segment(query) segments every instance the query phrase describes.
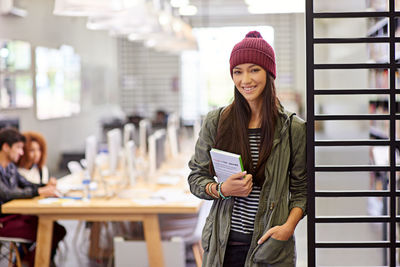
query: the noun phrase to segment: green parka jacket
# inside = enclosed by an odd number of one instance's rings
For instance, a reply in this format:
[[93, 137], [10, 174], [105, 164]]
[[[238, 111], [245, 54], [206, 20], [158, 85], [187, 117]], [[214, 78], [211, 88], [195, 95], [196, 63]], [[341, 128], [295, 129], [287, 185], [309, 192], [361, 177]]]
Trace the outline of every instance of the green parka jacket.
[[[257, 240], [272, 227], [286, 223], [291, 208], [298, 207], [302, 209], [305, 216], [306, 212], [307, 192], [306, 153], [306, 123], [294, 115], [292, 122], [291, 130], [292, 140], [292, 166], [290, 178], [288, 170], [290, 156], [289, 131], [290, 117], [293, 113], [285, 112], [282, 106], [279, 110], [279, 118], [276, 126], [271, 154], [266, 164], [265, 171], [266, 178], [261, 191], [258, 211], [255, 218], [254, 230], [249, 252], [246, 259], [245, 267], [259, 267], [263, 266], [274, 267], [284, 267], [295, 266], [296, 257], [294, 236], [287, 241], [281, 241], [270, 238], [261, 245], [257, 245]], [[218, 199], [214, 201], [203, 230], [202, 237], [202, 245], [204, 250], [203, 261], [203, 266], [210, 267], [222, 267], [229, 234], [234, 197], [226, 200]], [[208, 113], [203, 123], [195, 149], [195, 153], [189, 162], [189, 166], [192, 170], [188, 178], [191, 192], [198, 197], [207, 200], [214, 200], [205, 192], [205, 186], [209, 183], [215, 181], [209, 172], [210, 156], [209, 152], [214, 144], [221, 108]]]

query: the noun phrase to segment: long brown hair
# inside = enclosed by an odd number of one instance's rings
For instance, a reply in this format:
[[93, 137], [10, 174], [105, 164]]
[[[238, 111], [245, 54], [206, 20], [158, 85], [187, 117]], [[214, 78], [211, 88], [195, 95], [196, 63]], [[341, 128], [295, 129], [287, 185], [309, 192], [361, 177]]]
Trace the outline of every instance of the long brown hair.
[[26, 141], [24, 147], [24, 153], [22, 157], [21, 156], [17, 164], [18, 166], [26, 169], [30, 169], [32, 167], [33, 163], [32, 159], [30, 159], [29, 155], [29, 151], [31, 148], [32, 142], [36, 142], [39, 144], [41, 151], [41, 157], [38, 163], [38, 167], [41, 169], [45, 164], [46, 162], [47, 152], [47, 148], [46, 143], [44, 138], [40, 133], [34, 132], [27, 132], [23, 133], [23, 135], [26, 139]]
[[[251, 156], [250, 147], [248, 137], [248, 128], [251, 117], [251, 110], [249, 105], [245, 98], [240, 93], [236, 87], [234, 89], [234, 100], [222, 113], [219, 121], [216, 139], [214, 147], [226, 151], [242, 155], [244, 169], [249, 173], [253, 175], [253, 180], [256, 184], [261, 186], [265, 179], [264, 171], [266, 162], [271, 152], [278, 112], [279, 101], [276, 95], [276, 91], [273, 77], [267, 71], [267, 76], [266, 85], [262, 93], [263, 101], [261, 112], [261, 139], [258, 162], [256, 168], [254, 168]], [[213, 174], [215, 173], [210, 163], [210, 169]]]

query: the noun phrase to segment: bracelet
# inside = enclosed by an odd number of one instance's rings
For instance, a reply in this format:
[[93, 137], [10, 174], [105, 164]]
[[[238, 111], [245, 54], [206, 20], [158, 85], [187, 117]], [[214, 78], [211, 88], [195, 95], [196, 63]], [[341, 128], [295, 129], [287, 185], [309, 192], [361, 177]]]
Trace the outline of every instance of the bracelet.
[[221, 183], [218, 183], [217, 188], [218, 193], [221, 198], [225, 200], [230, 198], [232, 197], [228, 196], [227, 197], [222, 194], [221, 189], [223, 182], [219, 182]]
[[208, 191], [209, 195], [216, 199], [220, 198], [218, 197], [220, 196], [216, 195], [212, 192], [212, 188], [213, 184], [216, 184], [214, 183], [210, 183], [206, 185], [206, 191]]
[[213, 193], [212, 188], [213, 185], [217, 183], [210, 183], [209, 188], [209, 189], [211, 196], [215, 198], [216, 199], [220, 198], [218, 194], [217, 195]]
[[211, 196], [213, 195], [211, 195], [210, 186], [212, 183], [207, 183], [209, 184], [206, 184], [205, 190], [206, 188], [206, 193]]

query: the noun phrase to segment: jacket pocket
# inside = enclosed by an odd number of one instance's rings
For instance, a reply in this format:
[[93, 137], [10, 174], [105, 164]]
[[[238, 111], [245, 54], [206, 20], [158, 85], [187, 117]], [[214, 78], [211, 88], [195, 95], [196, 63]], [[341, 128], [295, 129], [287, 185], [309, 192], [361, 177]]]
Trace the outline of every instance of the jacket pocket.
[[214, 218], [210, 218], [210, 215], [206, 220], [202, 233], [201, 241], [202, 247], [205, 250], [203, 251], [207, 251], [209, 250], [209, 246], [210, 240], [212, 233], [212, 229], [214, 221]]
[[294, 249], [294, 241], [292, 236], [289, 240], [285, 241], [277, 240], [271, 237], [256, 249], [258, 250], [255, 252], [253, 261], [256, 263], [263, 263], [274, 264], [286, 261], [288, 260], [288, 257], [293, 257]]

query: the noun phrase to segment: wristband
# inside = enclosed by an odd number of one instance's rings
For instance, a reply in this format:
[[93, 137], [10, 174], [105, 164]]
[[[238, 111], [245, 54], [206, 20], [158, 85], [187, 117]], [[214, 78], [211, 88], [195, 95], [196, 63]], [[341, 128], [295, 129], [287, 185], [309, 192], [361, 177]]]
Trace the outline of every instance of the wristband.
[[220, 198], [218, 197], [220, 196], [216, 195], [212, 192], [212, 188], [213, 184], [216, 184], [214, 183], [210, 183], [206, 185], [207, 189], [207, 190], [209, 194], [209, 195], [216, 199]]
[[227, 197], [222, 194], [221, 189], [223, 182], [219, 182], [221, 183], [218, 183], [217, 188], [218, 193], [221, 198], [225, 200], [230, 198], [232, 197], [228, 196]]

